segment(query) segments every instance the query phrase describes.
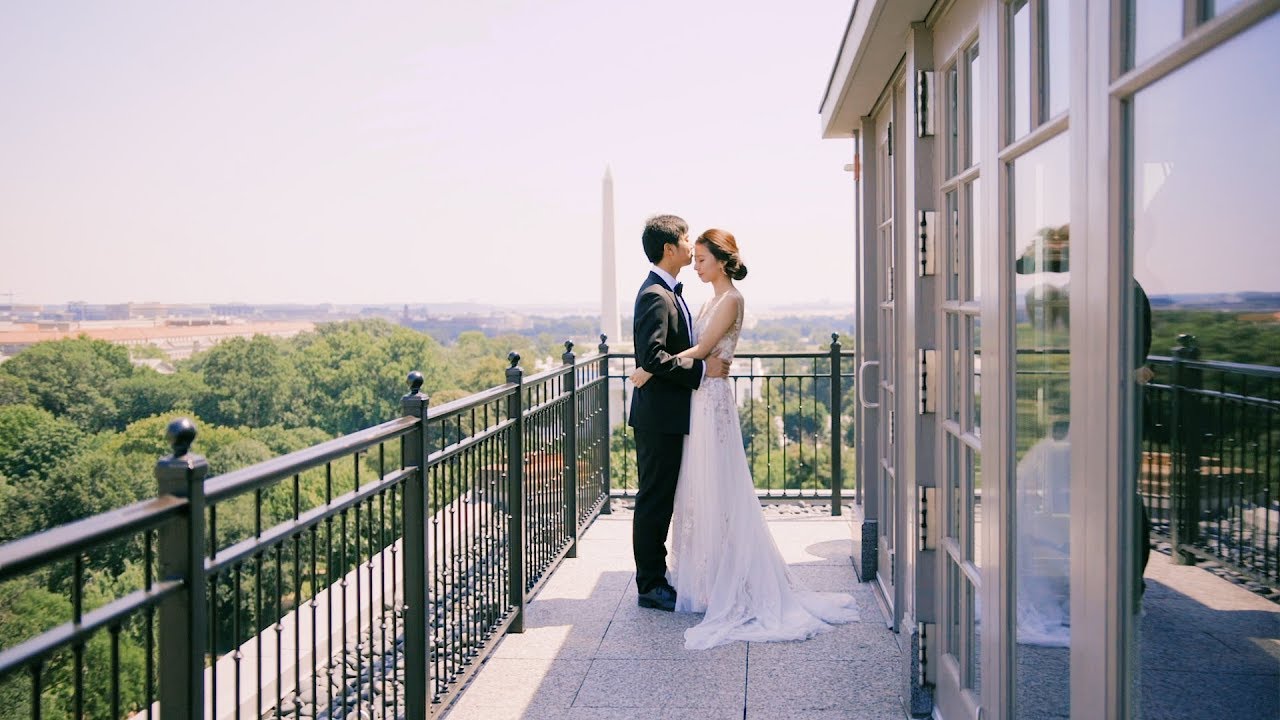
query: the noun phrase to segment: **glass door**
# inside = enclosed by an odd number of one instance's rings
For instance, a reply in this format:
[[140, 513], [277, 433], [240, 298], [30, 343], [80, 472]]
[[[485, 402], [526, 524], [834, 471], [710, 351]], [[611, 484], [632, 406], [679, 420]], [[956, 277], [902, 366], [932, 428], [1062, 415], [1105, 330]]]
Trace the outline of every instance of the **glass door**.
[[[1280, 237], [1270, 213], [1280, 148], [1275, 122], [1280, 96], [1274, 73], [1280, 18], [1272, 2], [1217, 3], [1180, 13], [1131, 2], [1120, 29], [1129, 44], [1122, 132], [1116, 146], [1124, 148], [1122, 251], [1130, 269], [1112, 284], [1124, 318], [1117, 372], [1127, 396], [1119, 498], [1122, 528], [1110, 557], [1120, 568], [1120, 615], [1126, 652], [1121, 701], [1126, 717], [1134, 720], [1173, 717], [1280, 717], [1280, 612], [1274, 588], [1280, 587], [1280, 266]], [[1145, 60], [1172, 47], [1184, 53], [1181, 66], [1152, 68]], [[1213, 142], [1187, 141], [1205, 128], [1213, 128]]]
[[895, 290], [897, 267], [895, 241], [896, 172], [894, 107], [897, 99], [891, 99], [878, 114], [876, 122], [876, 241], [880, 262], [877, 277], [877, 320], [880, 345], [879, 366], [880, 370], [879, 407], [881, 432], [878, 437], [878, 464], [876, 470], [876, 480], [878, 484], [878, 550], [876, 579], [896, 628], [897, 623], [895, 591], [897, 507], [896, 452], [897, 421], [895, 389], [896, 383], [895, 363], [896, 359]]
[[942, 591], [939, 595], [942, 655], [936, 703], [945, 718], [976, 718], [981, 704], [981, 642], [982, 568], [981, 364], [981, 181], [979, 170], [982, 107], [980, 53], [976, 41], [960, 49], [942, 71], [944, 141], [941, 198], [945, 214], [944, 263], [946, 270], [941, 309], [942, 361], [941, 484], [944, 530], [940, 548]]
[[[1000, 21], [1005, 56], [1000, 81], [999, 172], [1004, 174], [999, 200], [1004, 222], [997, 265], [1001, 274], [1000, 301], [1010, 322], [1001, 324], [1000, 366], [1012, 395], [1002, 408], [1011, 414], [998, 441], [987, 435], [988, 447], [1000, 451], [1009, 465], [999, 478], [1004, 491], [1001, 563], [1002, 581], [1012, 583], [1012, 607], [1001, 616], [1006, 623], [998, 647], [1010, 657], [1013, 707], [999, 714], [1006, 718], [1072, 717], [1071, 701], [1073, 626], [1073, 557], [1073, 510], [1088, 498], [1072, 497], [1072, 436], [1094, 429], [1072, 425], [1073, 329], [1070, 314], [1073, 286], [1071, 221], [1072, 177], [1069, 96], [1071, 66], [1069, 0], [1013, 0], [1002, 7]], [[1088, 651], [1090, 637], [1078, 649]], [[1008, 687], [1000, 677], [997, 687]]]

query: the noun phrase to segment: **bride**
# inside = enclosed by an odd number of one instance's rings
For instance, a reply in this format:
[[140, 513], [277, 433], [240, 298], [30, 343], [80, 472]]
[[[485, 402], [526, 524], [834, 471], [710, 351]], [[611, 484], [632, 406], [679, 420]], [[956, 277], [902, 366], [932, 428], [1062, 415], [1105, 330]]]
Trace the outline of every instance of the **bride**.
[[[859, 617], [851, 595], [803, 590], [790, 573], [767, 527], [746, 459], [733, 389], [728, 378], [707, 378], [692, 395], [690, 424], [676, 490], [670, 541], [672, 553], [671, 573], [678, 612], [706, 613], [703, 621], [685, 632], [685, 648], [706, 649], [734, 641], [778, 641], [806, 639], [829, 628], [828, 623], [850, 622]], [[716, 294], [701, 309], [695, 322], [699, 342], [680, 356], [732, 360], [742, 327], [744, 300], [732, 282], [747, 276], [733, 234], [714, 228], [703, 233], [695, 243], [694, 268], [700, 280], [712, 285]], [[653, 375], [639, 368], [630, 377], [638, 388]]]

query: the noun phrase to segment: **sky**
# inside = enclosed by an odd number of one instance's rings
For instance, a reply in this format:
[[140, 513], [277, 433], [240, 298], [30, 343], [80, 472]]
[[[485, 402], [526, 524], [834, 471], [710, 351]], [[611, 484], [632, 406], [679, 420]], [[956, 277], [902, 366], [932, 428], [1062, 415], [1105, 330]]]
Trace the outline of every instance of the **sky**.
[[279, 0], [267, 3], [86, 2], [0, 3], [0, 299], [24, 303], [160, 301], [181, 303], [252, 302], [575, 304], [597, 308], [600, 295], [601, 181], [607, 166], [614, 173], [619, 289], [624, 309], [647, 271], [639, 236], [647, 215], [679, 213], [695, 232], [718, 226], [735, 233], [750, 274], [740, 285], [750, 304], [826, 303], [853, 308], [854, 185], [844, 166], [853, 159], [851, 140], [820, 140], [818, 109], [852, 6], [851, 0], [764, 1], [442, 0], [351, 3]]

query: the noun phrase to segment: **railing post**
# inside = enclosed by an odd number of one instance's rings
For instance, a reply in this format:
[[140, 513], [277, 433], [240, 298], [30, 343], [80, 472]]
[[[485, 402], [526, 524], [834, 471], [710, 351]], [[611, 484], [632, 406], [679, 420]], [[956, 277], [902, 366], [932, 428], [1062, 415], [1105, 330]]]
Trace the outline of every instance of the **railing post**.
[[155, 470], [159, 494], [187, 498], [188, 512], [158, 530], [157, 544], [159, 565], [158, 576], [164, 580], [180, 580], [186, 582], [183, 591], [166, 597], [159, 605], [159, 654], [158, 677], [161, 720], [183, 720], [204, 716], [204, 673], [207, 645], [208, 618], [205, 567], [205, 503], [203, 483], [208, 473], [208, 464], [203, 456], [188, 453], [197, 431], [194, 423], [185, 417], [172, 421], [167, 428], [167, 438], [173, 454], [158, 460]]
[[603, 415], [603, 421], [605, 432], [601, 482], [602, 486], [603, 501], [600, 512], [601, 515], [610, 515], [612, 511], [610, 495], [611, 491], [611, 456], [612, 444], [611, 410], [610, 406], [611, 390], [609, 379], [609, 347], [607, 343], [607, 335], [602, 333], [598, 347], [598, 351], [601, 355], [600, 375], [603, 379], [603, 401], [600, 410]]
[[565, 340], [565, 352], [562, 356], [562, 361], [569, 369], [566, 378], [566, 390], [568, 397], [562, 416], [564, 472], [566, 526], [569, 542], [566, 558], [577, 558], [578, 528], [578, 444], [577, 440], [578, 420], [577, 406], [578, 400], [577, 385], [576, 360], [573, 350], [574, 342]]
[[513, 351], [508, 354], [510, 366], [506, 371], [506, 382], [516, 386], [508, 399], [508, 417], [515, 422], [509, 429], [508, 444], [508, 515], [509, 601], [515, 615], [508, 631], [515, 633], [523, 633], [525, 600], [524, 543], [523, 440], [524, 429], [523, 412], [523, 370], [519, 367], [520, 355]]
[[838, 333], [832, 333], [830, 351], [831, 405], [830, 437], [831, 447], [831, 514], [839, 517], [842, 513], [842, 413], [841, 402], [842, 398], [841, 387], [842, 380], [841, 369], [841, 346]]
[[410, 720], [423, 720], [427, 713], [428, 688], [434, 681], [429, 675], [431, 665], [428, 661], [429, 629], [427, 614], [429, 594], [427, 569], [429, 561], [426, 534], [427, 505], [426, 476], [428, 396], [420, 391], [425, 377], [421, 372], [415, 371], [408, 374], [409, 393], [402, 397], [402, 415], [413, 417], [419, 421], [418, 428], [404, 436], [402, 448], [402, 465], [416, 467], [417, 471], [406, 482], [402, 507], [404, 601], [402, 609], [404, 621], [405, 719]]
[[1201, 461], [1200, 402], [1196, 391], [1201, 389], [1203, 382], [1203, 371], [1186, 367], [1185, 362], [1198, 360], [1200, 355], [1195, 336], [1181, 333], [1172, 352], [1173, 393], [1170, 483], [1170, 529], [1173, 563], [1178, 564], [1194, 564], [1194, 556], [1181, 550], [1183, 546], [1191, 546], [1197, 538], [1200, 512]]

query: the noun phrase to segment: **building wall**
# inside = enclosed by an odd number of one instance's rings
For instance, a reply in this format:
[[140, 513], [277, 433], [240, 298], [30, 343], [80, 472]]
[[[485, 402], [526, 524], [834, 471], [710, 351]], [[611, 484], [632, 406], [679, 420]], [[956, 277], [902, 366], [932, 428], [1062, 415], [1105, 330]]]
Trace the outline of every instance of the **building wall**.
[[[882, 553], [857, 551], [860, 577], [880, 580], [888, 616], [912, 659], [903, 667], [904, 710], [947, 718], [1062, 716], [1085, 718], [1160, 716], [1138, 658], [1157, 641], [1139, 638], [1143, 523], [1136, 482], [1142, 427], [1141, 322], [1133, 282], [1191, 295], [1200, 290], [1224, 303], [1280, 292], [1280, 274], [1251, 272], [1240, 263], [1280, 267], [1274, 229], [1251, 210], [1280, 156], [1280, 144], [1252, 106], [1280, 110], [1280, 92], [1259, 89], [1280, 41], [1278, 2], [1179, 3], [956, 0], [936, 3], [857, 2], [822, 109], [825, 137], [853, 137], [858, 203], [859, 343], [867, 401], [893, 399], [860, 413], [858, 464], [867, 532], [854, 529], [859, 544], [879, 544]], [[885, 188], [892, 188], [893, 245], [882, 245]], [[886, 117], [897, 127], [893, 158], [882, 156]], [[894, 278], [893, 323], [885, 326], [883, 286]], [[900, 81], [907, 102], [891, 108]], [[1198, 143], [1224, 129], [1231, 139]], [[898, 470], [894, 479], [877, 470], [884, 462]], [[880, 380], [893, 383], [893, 395], [878, 392]]]

